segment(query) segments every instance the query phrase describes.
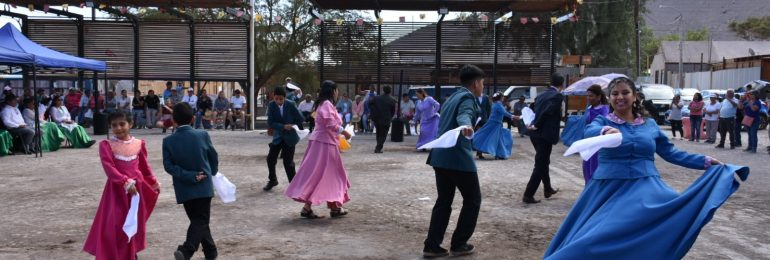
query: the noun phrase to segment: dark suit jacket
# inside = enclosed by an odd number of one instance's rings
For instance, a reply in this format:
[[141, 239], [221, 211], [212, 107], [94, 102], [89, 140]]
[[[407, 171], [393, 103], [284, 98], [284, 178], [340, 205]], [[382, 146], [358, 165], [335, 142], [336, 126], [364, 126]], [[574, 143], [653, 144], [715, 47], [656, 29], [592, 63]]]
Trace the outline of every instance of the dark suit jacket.
[[480, 103], [479, 104], [481, 111], [481, 117], [480, 115], [481, 120], [479, 122], [476, 126], [476, 128], [480, 128], [482, 126], [487, 122], [489, 117], [491, 114], [491, 108], [492, 110], [491, 102], [490, 98], [486, 95], [482, 93], [481, 99], [482, 99]]
[[375, 123], [377, 125], [389, 125], [392, 119], [395, 114], [397, 101], [389, 95], [384, 94], [374, 98], [372, 102], [369, 102], [369, 106], [371, 113], [371, 118]]
[[283, 108], [283, 117], [281, 114], [279, 106], [272, 100], [268, 105], [268, 118], [267, 120], [269, 127], [273, 129], [273, 137], [272, 144], [277, 145], [282, 141], [286, 143], [287, 145], [292, 146], [296, 145], [299, 141], [299, 137], [295, 130], [284, 130], [284, 124], [294, 124], [301, 128], [304, 118], [297, 108], [294, 102], [287, 99], [284, 103]]
[[563, 95], [554, 88], [550, 87], [543, 93], [538, 95], [535, 100], [534, 106], [535, 120], [533, 124], [538, 130], [528, 132], [531, 137], [544, 139], [548, 142], [554, 144], [558, 143], [560, 127], [562, 103], [564, 99]]
[[[172, 175], [174, 189], [178, 205], [193, 199], [204, 198], [210, 198], [214, 196], [212, 180], [212, 176], [217, 174], [218, 170], [218, 154], [214, 148], [207, 132], [194, 129], [190, 125], [185, 125], [178, 128], [175, 133], [163, 139], [163, 162], [165, 171]], [[208, 176], [200, 182], [196, 181], [196, 177], [201, 170]]]

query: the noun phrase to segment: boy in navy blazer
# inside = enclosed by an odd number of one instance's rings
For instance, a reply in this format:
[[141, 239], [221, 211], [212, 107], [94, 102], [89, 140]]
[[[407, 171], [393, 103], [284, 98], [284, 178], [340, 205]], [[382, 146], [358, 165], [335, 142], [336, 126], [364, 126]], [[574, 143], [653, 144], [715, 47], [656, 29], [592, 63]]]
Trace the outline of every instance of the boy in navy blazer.
[[304, 118], [297, 108], [293, 101], [286, 99], [286, 91], [284, 87], [276, 87], [273, 93], [273, 100], [268, 105], [268, 125], [273, 131], [273, 139], [269, 146], [269, 150], [267, 160], [269, 175], [269, 180], [263, 190], [268, 191], [278, 184], [275, 167], [280, 153], [282, 156], [284, 168], [289, 182], [291, 182], [296, 172], [294, 161], [295, 146], [299, 141], [299, 136], [293, 128], [296, 124], [301, 130]]
[[173, 108], [173, 120], [177, 127], [175, 133], [163, 139], [163, 162], [165, 170], [172, 176], [177, 203], [183, 205], [190, 222], [184, 244], [180, 245], [174, 253], [175, 260], [189, 260], [197, 250], [199, 245], [202, 245], [205, 259], [216, 259], [218, 252], [209, 228], [210, 210], [211, 200], [214, 194], [213, 186], [211, 177], [218, 173], [218, 154], [214, 148], [207, 132], [194, 129], [190, 126], [194, 120], [193, 111], [188, 103], [178, 103]]

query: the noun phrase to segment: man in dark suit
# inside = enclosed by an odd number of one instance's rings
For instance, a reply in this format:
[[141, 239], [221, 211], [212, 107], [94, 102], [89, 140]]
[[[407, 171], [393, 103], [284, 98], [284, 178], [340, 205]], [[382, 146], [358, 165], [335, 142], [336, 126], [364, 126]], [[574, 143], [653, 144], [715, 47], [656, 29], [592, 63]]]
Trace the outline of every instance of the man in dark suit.
[[193, 111], [188, 103], [178, 103], [173, 108], [172, 118], [177, 129], [173, 134], [163, 139], [163, 162], [165, 171], [172, 175], [174, 190], [178, 204], [183, 204], [186, 213], [190, 222], [184, 244], [180, 245], [174, 253], [175, 260], [186, 260], [191, 258], [201, 244], [206, 259], [217, 259], [218, 252], [210, 231], [209, 226], [211, 200], [214, 194], [212, 177], [218, 173], [218, 155], [207, 132], [194, 129], [190, 125], [194, 119]]
[[[487, 95], [483, 94], [481, 96], [477, 97], [479, 105], [481, 109], [481, 116], [479, 117], [480, 121], [476, 125], [475, 131], [478, 131], [488, 120], [489, 116], [491, 113], [491, 101]], [[476, 154], [479, 159], [484, 159], [483, 154], [482, 152], [477, 151]]]
[[391, 95], [391, 88], [388, 86], [383, 86], [383, 94], [376, 97], [369, 104], [371, 113], [371, 117], [375, 124], [377, 144], [375, 149], [375, 153], [382, 153], [383, 146], [390, 128], [390, 124], [396, 112], [396, 100]]
[[298, 110], [293, 101], [286, 99], [286, 90], [282, 87], [276, 87], [273, 93], [273, 100], [268, 105], [268, 117], [267, 121], [270, 128], [273, 129], [273, 139], [269, 146], [269, 151], [267, 157], [267, 162], [269, 174], [269, 180], [263, 190], [268, 191], [278, 184], [275, 168], [279, 154], [282, 154], [284, 168], [290, 183], [295, 174], [295, 165], [293, 159], [295, 151], [295, 146], [299, 141], [299, 137], [293, 127], [294, 125], [301, 126], [304, 118]]
[[538, 95], [535, 100], [534, 106], [535, 120], [528, 128], [528, 132], [532, 143], [536, 151], [534, 169], [525, 191], [523, 198], [523, 202], [528, 203], [538, 203], [534, 196], [541, 182], [543, 183], [544, 189], [544, 197], [549, 198], [559, 191], [551, 186], [549, 173], [550, 157], [552, 146], [558, 143], [561, 117], [562, 105], [564, 98], [560, 92], [563, 88], [564, 78], [556, 73], [551, 79], [551, 86], [543, 93]]

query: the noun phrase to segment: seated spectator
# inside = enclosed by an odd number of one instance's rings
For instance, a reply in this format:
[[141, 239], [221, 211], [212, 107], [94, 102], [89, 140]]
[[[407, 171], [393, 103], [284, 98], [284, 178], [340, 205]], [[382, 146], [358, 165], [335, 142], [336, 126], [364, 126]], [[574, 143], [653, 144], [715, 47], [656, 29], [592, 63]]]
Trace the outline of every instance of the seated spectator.
[[96, 142], [90, 138], [83, 127], [74, 122], [69, 112], [65, 106], [62, 106], [62, 101], [58, 98], [54, 98], [50, 113], [51, 115], [51, 121], [57, 124], [74, 148], [87, 148], [93, 145]]
[[6, 104], [1, 113], [0, 114], [0, 118], [2, 118], [3, 123], [10, 134], [21, 139], [22, 143], [22, 151], [26, 154], [30, 154], [37, 152], [35, 140], [34, 141], [35, 131], [25, 123], [21, 114], [18, 108], [18, 100], [15, 95], [11, 94], [5, 97]]
[[232, 118], [231, 122], [232, 130], [235, 130], [237, 120], [240, 119], [241, 125], [245, 126], [245, 114], [242, 110], [246, 104], [246, 100], [244, 96], [241, 96], [241, 90], [235, 90], [233, 98], [231, 96], [230, 104], [233, 112], [231, 113]]
[[[65, 136], [56, 124], [45, 119], [44, 115], [46, 111], [38, 111], [39, 125], [39, 132], [36, 132], [35, 140], [38, 140], [37, 135], [41, 136], [39, 148], [44, 152], [49, 152], [58, 150], [61, 146], [61, 142], [65, 141]], [[35, 104], [34, 99], [28, 98], [23, 100], [23, 108], [22, 115], [26, 124], [32, 129], [35, 129]]]
[[82, 94], [81, 95], [80, 91], [74, 88], [70, 88], [68, 93], [65, 97], [65, 107], [74, 115], [80, 115], [79, 111], [80, 105], [79, 107]]
[[226, 130], [229, 125], [230, 112], [229, 109], [230, 105], [229, 102], [225, 96], [223, 91], [219, 91], [217, 99], [214, 102], [214, 107], [215, 115], [214, 124], [216, 129], [220, 129], [224, 127]]
[[173, 115], [172, 103], [171, 99], [166, 99], [165, 104], [161, 107], [160, 118], [158, 122], [158, 127], [162, 127], [162, 133], [166, 133], [168, 129], [173, 127], [173, 122], [172, 113]]
[[103, 112], [109, 115], [117, 111], [118, 109], [118, 101], [115, 92], [111, 91], [109, 91], [106, 96], [107, 96], [105, 100], [104, 101], [104, 108]]
[[130, 112], [130, 99], [127, 94], [127, 93], [126, 89], [122, 90], [120, 96], [116, 98], [117, 102], [117, 111], [121, 111], [127, 114]]

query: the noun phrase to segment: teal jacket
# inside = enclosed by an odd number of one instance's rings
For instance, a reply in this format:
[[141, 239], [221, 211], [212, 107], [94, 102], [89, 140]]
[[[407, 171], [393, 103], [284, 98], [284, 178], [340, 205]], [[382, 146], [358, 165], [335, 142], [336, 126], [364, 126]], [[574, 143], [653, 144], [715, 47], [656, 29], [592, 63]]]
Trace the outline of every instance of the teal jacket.
[[[193, 199], [204, 198], [210, 198], [214, 196], [212, 180], [212, 176], [217, 174], [218, 170], [218, 154], [214, 148], [207, 132], [194, 129], [187, 124], [178, 128], [175, 133], [163, 139], [163, 162], [165, 171], [172, 176], [177, 203], [180, 204]], [[200, 181], [196, 181], [196, 177], [200, 171], [206, 173], [207, 177]]]
[[[483, 116], [483, 112], [477, 101], [478, 99], [466, 88], [461, 88], [450, 96], [441, 108], [438, 132], [439, 136], [448, 131], [464, 125], [473, 127], [477, 120]], [[449, 148], [440, 148], [432, 149], [429, 155], [427, 163], [433, 167], [437, 168], [467, 172], [477, 172], [475, 161], [473, 155], [472, 141], [463, 137], [459, 137], [456, 146]]]
[[281, 115], [280, 107], [272, 100], [268, 105], [268, 117], [267, 122], [270, 128], [274, 129], [273, 139], [271, 143], [274, 145], [278, 145], [283, 141], [289, 146], [295, 146], [299, 141], [299, 137], [295, 130], [284, 130], [284, 124], [292, 124], [296, 125], [302, 130], [302, 125], [305, 119], [298, 110], [293, 101], [285, 100], [283, 107], [283, 115]]

